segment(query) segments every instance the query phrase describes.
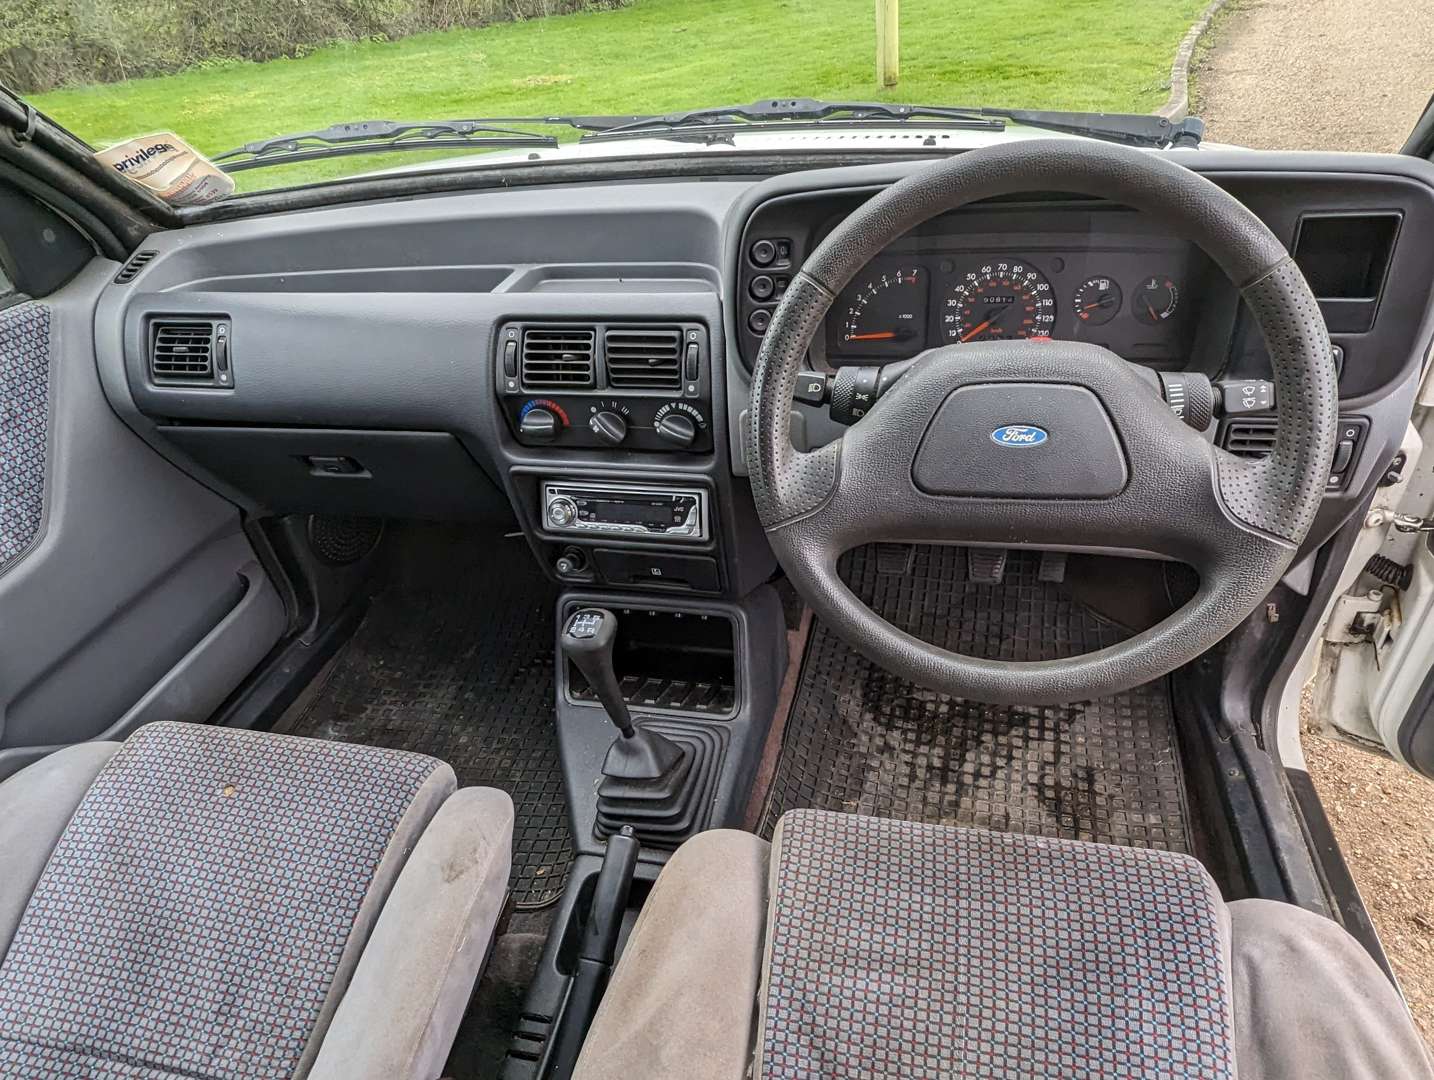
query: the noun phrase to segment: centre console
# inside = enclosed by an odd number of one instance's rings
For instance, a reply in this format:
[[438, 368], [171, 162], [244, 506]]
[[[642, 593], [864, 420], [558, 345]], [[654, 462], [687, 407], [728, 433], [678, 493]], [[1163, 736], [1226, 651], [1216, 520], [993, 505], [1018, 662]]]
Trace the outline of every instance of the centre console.
[[770, 574], [771, 556], [761, 537], [750, 498], [734, 497], [725, 427], [713, 423], [714, 416], [725, 416], [724, 363], [715, 297], [694, 292], [664, 303], [665, 318], [614, 299], [603, 302], [624, 317], [594, 315], [595, 296], [548, 297], [542, 316], [514, 316], [497, 323], [491, 354], [499, 418], [505, 433], [508, 489], [534, 551], [557, 579], [576, 586], [734, 597], [749, 591]]
[[704, 541], [709, 538], [707, 493], [700, 489], [642, 485], [616, 482], [600, 483], [558, 482], [547, 481], [542, 484], [543, 521], [548, 531], [588, 536], [611, 536], [679, 541]]
[[500, 328], [495, 375], [505, 417], [515, 438], [523, 446], [631, 450], [661, 453], [709, 453], [713, 450], [711, 354], [706, 327], [696, 323], [511, 322]]

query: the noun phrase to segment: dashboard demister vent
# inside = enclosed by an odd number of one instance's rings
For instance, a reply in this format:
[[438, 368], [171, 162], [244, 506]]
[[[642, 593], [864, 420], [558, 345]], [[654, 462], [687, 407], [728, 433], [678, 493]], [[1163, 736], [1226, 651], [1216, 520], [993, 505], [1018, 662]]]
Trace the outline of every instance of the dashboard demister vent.
[[681, 327], [617, 327], [606, 329], [604, 343], [609, 385], [615, 389], [679, 390], [682, 385], [681, 359], [683, 334]]
[[230, 385], [227, 324], [208, 319], [155, 320], [150, 327], [149, 371], [153, 382], [162, 385], [207, 386], [226, 387]]
[[521, 380], [525, 389], [592, 389], [595, 385], [595, 349], [596, 331], [590, 327], [526, 328], [523, 333], [521, 355]]
[[1233, 455], [1248, 458], [1266, 458], [1273, 452], [1276, 436], [1276, 422], [1272, 419], [1234, 421], [1229, 423], [1224, 430], [1221, 442], [1222, 447]]
[[134, 254], [122, 267], [113, 279], [115, 284], [126, 284], [134, 280], [145, 266], [157, 256], [158, 252], [154, 250], [142, 250]]

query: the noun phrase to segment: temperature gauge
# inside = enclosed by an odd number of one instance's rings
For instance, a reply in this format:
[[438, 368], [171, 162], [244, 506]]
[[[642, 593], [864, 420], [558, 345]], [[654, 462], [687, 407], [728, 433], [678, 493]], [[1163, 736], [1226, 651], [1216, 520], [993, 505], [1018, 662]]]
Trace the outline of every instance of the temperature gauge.
[[1153, 276], [1140, 283], [1133, 296], [1132, 305], [1135, 316], [1141, 321], [1153, 325], [1157, 325], [1170, 319], [1177, 309], [1179, 300], [1179, 291], [1174, 281], [1167, 277]]

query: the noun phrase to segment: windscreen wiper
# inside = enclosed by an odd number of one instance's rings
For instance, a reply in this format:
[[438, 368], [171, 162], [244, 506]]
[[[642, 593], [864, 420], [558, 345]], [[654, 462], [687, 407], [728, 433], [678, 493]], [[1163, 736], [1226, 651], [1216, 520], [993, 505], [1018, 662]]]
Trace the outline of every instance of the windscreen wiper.
[[269, 166], [351, 155], [415, 150], [554, 148], [559, 144], [554, 136], [497, 126], [485, 121], [467, 120], [402, 122], [373, 120], [338, 124], [325, 129], [279, 136], [248, 143], [210, 158], [223, 171], [230, 173]]
[[1134, 146], [1159, 148], [1198, 146], [1204, 133], [1204, 122], [1196, 117], [1188, 117], [1178, 123], [1153, 114], [1101, 113], [983, 107], [976, 111], [985, 116], [998, 116], [1024, 126], [1085, 136]]
[[983, 116], [969, 109], [874, 102], [831, 102], [807, 98], [766, 99], [747, 105], [721, 106], [646, 116], [626, 117], [583, 117], [553, 118], [590, 131], [581, 141], [650, 136], [684, 135], [692, 133], [740, 130], [755, 125], [780, 128], [784, 122], [798, 122], [802, 126], [824, 123], [834, 125], [880, 121], [890, 123], [940, 119], [942, 127], [1000, 131], [1006, 126], [1001, 119]]
[[929, 126], [1001, 131], [1008, 121], [1026, 126], [1139, 146], [1157, 147], [1198, 145], [1205, 126], [1197, 117], [1175, 123], [1156, 115], [1095, 113], [979, 107], [915, 105], [865, 101], [825, 101], [807, 98], [762, 100], [749, 105], [725, 106], [638, 117], [579, 117], [551, 118], [589, 131], [582, 141], [649, 136], [682, 137], [691, 133], [728, 133], [758, 124], [766, 128], [799, 121], [801, 125], [879, 123], [922, 124], [937, 121]]

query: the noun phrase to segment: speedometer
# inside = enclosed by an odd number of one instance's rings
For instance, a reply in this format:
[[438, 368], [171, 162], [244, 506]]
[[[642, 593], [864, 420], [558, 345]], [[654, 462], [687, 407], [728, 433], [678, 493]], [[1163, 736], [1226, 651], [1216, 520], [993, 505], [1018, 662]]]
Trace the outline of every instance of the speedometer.
[[1048, 337], [1055, 322], [1055, 301], [1050, 283], [1041, 273], [1020, 260], [995, 260], [965, 274], [952, 288], [942, 309], [942, 330], [946, 341], [960, 343], [972, 341]]

